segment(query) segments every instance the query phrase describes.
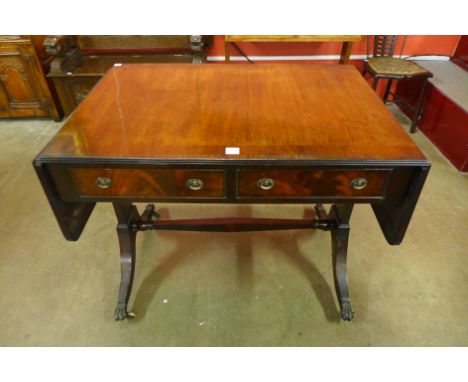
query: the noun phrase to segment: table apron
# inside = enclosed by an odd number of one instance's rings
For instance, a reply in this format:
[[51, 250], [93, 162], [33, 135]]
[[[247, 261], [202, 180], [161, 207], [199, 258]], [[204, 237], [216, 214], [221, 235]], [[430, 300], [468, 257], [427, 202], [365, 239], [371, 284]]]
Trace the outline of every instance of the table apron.
[[47, 167], [58, 194], [64, 202], [112, 202], [116, 201], [202, 203], [298, 203], [331, 202], [369, 203], [385, 200], [389, 184], [393, 178], [394, 169], [390, 167], [316, 167], [287, 168], [278, 166], [227, 168], [196, 168], [182, 167], [172, 168], [152, 166], [148, 167], [126, 167], [110, 166], [91, 167], [50, 164]]

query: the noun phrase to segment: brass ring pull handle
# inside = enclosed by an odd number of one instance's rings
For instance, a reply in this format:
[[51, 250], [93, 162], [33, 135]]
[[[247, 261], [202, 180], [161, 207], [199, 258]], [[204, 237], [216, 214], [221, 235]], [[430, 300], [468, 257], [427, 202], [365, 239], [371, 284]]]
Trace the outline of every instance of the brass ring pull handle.
[[264, 190], [269, 190], [273, 188], [275, 183], [273, 179], [269, 178], [263, 178], [258, 180], [257, 185], [260, 188]]
[[368, 184], [368, 180], [365, 178], [355, 178], [357, 179], [353, 179], [351, 183], [351, 187], [356, 190], [360, 190], [364, 189], [367, 185]]
[[187, 180], [185, 184], [188, 189], [195, 191], [202, 189], [204, 185], [204, 182], [200, 179], [192, 178], [194, 179], [191, 179]]
[[96, 185], [100, 188], [105, 189], [109, 188], [112, 184], [112, 180], [110, 178], [104, 177], [97, 177], [95, 181]]

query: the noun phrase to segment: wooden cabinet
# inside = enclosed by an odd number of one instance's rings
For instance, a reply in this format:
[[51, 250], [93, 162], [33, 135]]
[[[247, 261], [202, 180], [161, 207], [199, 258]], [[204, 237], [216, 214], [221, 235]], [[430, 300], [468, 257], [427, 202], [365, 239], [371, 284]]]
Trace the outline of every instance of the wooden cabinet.
[[9, 117], [44, 117], [49, 116], [58, 121], [59, 117], [46, 82], [40, 63], [36, 54], [31, 40], [17, 36], [0, 36], [0, 117], [4, 118]]

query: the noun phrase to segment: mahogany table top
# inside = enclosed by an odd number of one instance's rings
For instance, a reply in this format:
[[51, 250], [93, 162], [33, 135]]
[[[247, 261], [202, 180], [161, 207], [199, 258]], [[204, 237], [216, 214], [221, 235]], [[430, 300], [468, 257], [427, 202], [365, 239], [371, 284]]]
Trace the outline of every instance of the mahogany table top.
[[347, 65], [274, 64], [208, 65], [165, 64], [130, 64], [111, 68], [73, 113], [62, 128], [41, 153], [41, 158], [120, 158], [212, 160], [290, 160], [313, 161], [319, 160], [371, 161], [424, 161], [425, 157], [355, 68]]

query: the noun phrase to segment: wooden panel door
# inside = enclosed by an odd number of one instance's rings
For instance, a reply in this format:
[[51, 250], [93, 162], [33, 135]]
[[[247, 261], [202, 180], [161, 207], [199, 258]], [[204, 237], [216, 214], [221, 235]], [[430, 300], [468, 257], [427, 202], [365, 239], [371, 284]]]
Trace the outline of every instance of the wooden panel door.
[[54, 105], [37, 57], [30, 41], [25, 39], [0, 40], [0, 117], [33, 117], [50, 116], [57, 120], [58, 115]]

